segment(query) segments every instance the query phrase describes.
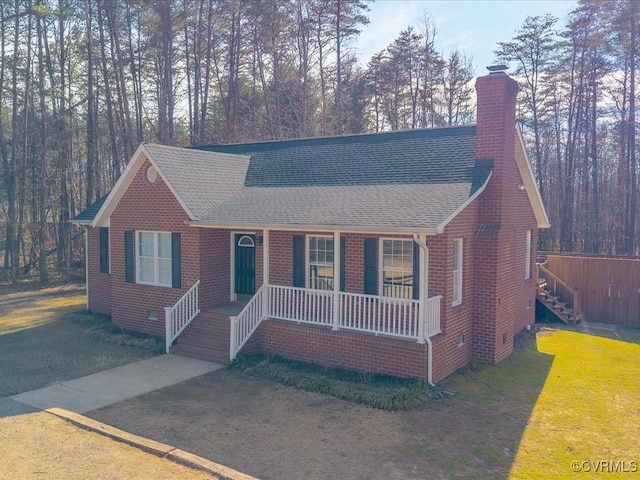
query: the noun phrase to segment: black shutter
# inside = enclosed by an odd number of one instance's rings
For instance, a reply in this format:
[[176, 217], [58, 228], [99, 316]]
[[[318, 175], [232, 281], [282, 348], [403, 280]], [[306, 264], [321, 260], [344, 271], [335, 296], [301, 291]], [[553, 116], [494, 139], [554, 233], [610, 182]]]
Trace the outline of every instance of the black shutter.
[[376, 295], [378, 294], [378, 238], [365, 238], [364, 243], [364, 293]]
[[134, 283], [135, 279], [134, 270], [134, 231], [125, 231], [124, 234], [125, 260], [125, 281], [128, 283]]
[[345, 291], [345, 272], [346, 266], [345, 243], [345, 237], [340, 236], [340, 291]]
[[181, 288], [181, 234], [177, 232], [173, 232], [171, 235], [172, 264], [172, 288]]
[[109, 273], [109, 228], [105, 227], [101, 227], [99, 230], [100, 257], [100, 273]]
[[419, 280], [420, 276], [420, 251], [421, 247], [415, 242], [413, 242], [413, 295], [413, 299], [419, 299], [419, 294], [420, 284]]
[[305, 287], [305, 273], [304, 250], [304, 236], [300, 235], [293, 235], [293, 287]]

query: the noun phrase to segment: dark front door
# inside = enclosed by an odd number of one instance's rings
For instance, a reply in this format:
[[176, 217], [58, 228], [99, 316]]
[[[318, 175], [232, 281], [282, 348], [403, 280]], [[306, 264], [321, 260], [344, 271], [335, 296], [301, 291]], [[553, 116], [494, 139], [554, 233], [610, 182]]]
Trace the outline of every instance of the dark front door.
[[253, 295], [255, 292], [255, 235], [235, 234], [235, 293], [239, 295]]

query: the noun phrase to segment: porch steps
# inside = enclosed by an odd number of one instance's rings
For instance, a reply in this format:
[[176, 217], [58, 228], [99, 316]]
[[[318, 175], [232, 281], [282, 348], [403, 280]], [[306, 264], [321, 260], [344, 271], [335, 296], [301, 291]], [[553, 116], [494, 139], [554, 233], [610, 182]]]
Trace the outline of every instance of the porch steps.
[[187, 357], [211, 362], [222, 363], [228, 363], [229, 357], [230, 321], [228, 316], [219, 313], [203, 311], [199, 314], [187, 327], [180, 335], [174, 344], [170, 348], [170, 353]]

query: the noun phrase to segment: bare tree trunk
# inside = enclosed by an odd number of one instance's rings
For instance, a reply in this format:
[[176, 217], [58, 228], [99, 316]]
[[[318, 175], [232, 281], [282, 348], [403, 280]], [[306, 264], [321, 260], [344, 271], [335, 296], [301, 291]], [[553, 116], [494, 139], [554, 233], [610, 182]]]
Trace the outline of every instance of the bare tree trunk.
[[96, 114], [94, 88], [93, 36], [92, 25], [93, 13], [91, 0], [85, 0], [85, 20], [86, 34], [85, 32], [87, 55], [87, 107], [86, 142], [87, 153], [86, 168], [86, 193], [85, 198], [87, 206], [93, 202], [95, 189], [97, 155], [96, 146]]
[[636, 147], [636, 133], [635, 79], [637, 39], [636, 38], [637, 27], [636, 23], [637, 3], [634, 1], [630, 1], [630, 41], [629, 50], [630, 60], [629, 65], [630, 72], [629, 91], [629, 117], [628, 124], [627, 145], [629, 181], [629, 200], [628, 213], [626, 217], [625, 234], [625, 252], [630, 255], [636, 254], [636, 238], [637, 192], [638, 187], [637, 176]]
[[58, 156], [58, 169], [60, 189], [60, 199], [58, 219], [58, 238], [57, 265], [60, 270], [67, 270], [69, 266], [68, 250], [70, 239], [70, 203], [68, 187], [68, 171], [71, 158], [69, 120], [70, 112], [67, 105], [66, 65], [68, 52], [65, 33], [67, 26], [65, 17], [67, 6], [65, 0], [58, 0], [58, 39], [59, 85], [60, 91], [58, 115], [58, 141], [59, 145]]
[[109, 132], [109, 141], [111, 149], [111, 183], [114, 184], [122, 169], [122, 165], [120, 161], [120, 154], [116, 131], [111, 83], [111, 79], [108, 67], [106, 49], [107, 49], [105, 31], [105, 21], [103, 13], [103, 0], [97, 1], [97, 16], [99, 31], [102, 78], [104, 85], [105, 104], [107, 111], [107, 121]]
[[48, 236], [48, 230], [46, 208], [48, 171], [47, 161], [48, 147], [48, 121], [46, 101], [46, 93], [44, 83], [45, 72], [44, 67], [45, 64], [43, 42], [46, 41], [46, 34], [44, 30], [42, 18], [38, 16], [36, 24], [38, 49], [38, 79], [39, 101], [41, 119], [40, 124], [40, 147], [39, 178], [37, 198], [38, 226], [38, 264], [41, 284], [48, 282], [49, 277], [47, 259], [46, 243]]

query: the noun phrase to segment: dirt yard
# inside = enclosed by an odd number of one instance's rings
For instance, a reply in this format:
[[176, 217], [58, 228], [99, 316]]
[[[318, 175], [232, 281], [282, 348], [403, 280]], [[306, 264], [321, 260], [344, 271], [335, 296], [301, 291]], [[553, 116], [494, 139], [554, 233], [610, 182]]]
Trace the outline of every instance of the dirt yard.
[[12, 479], [83, 480], [88, 478], [118, 480], [147, 479], [216, 480], [210, 474], [177, 464], [169, 460], [155, 456], [123, 443], [117, 442], [99, 434], [83, 430], [46, 412], [32, 412], [14, 416], [0, 417], [0, 479]]
[[[428, 479], [478, 478], [478, 472], [483, 472], [483, 478], [507, 478], [531, 405], [488, 399], [486, 404], [463, 398], [437, 402], [420, 411], [391, 413], [281, 386], [226, 370], [220, 370], [196, 379], [90, 413], [90, 417], [160, 441], [170, 441], [184, 449], [263, 479], [283, 480], [316, 479]], [[470, 437], [479, 442], [470, 448]]]

